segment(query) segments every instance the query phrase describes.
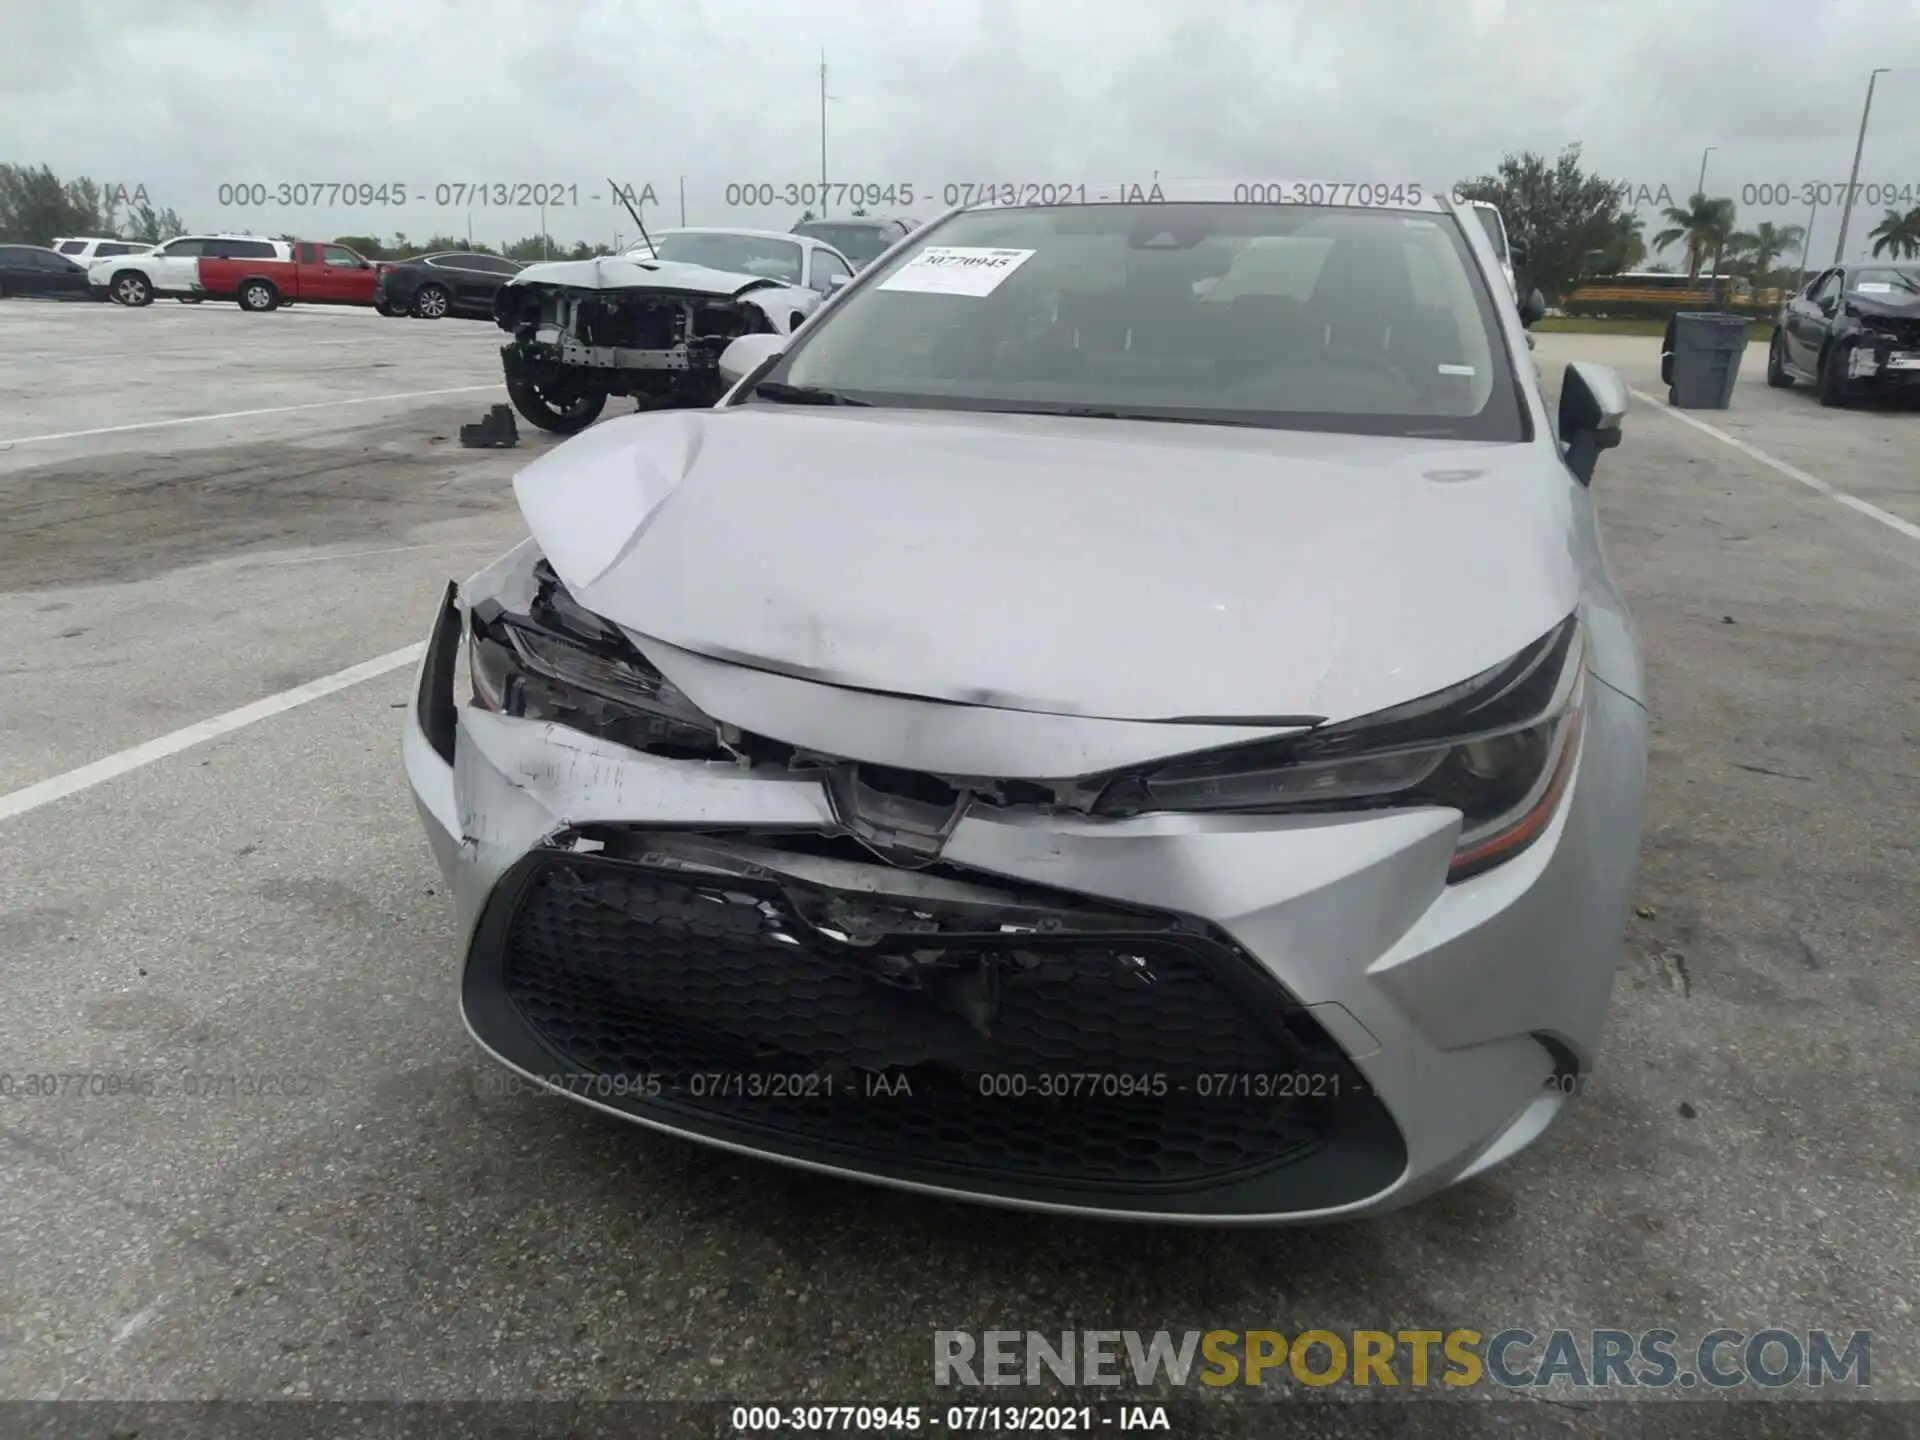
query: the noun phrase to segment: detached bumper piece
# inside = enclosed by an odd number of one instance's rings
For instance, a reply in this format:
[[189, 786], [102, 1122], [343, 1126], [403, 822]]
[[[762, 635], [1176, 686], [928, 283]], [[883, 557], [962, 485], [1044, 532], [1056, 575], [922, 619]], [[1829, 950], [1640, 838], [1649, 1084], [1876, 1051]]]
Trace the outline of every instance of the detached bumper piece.
[[512, 448], [518, 445], [520, 439], [511, 406], [506, 404], [494, 404], [480, 422], [460, 426], [459, 441], [464, 448]]
[[1406, 1162], [1401, 1135], [1355, 1068], [1291, 995], [1222, 935], [1192, 918], [1138, 911], [968, 875], [965, 884], [1007, 893], [1007, 903], [887, 897], [770, 872], [697, 874], [648, 849], [643, 835], [620, 854], [536, 849], [501, 880], [480, 923], [464, 976], [463, 1008], [477, 1037], [513, 1066], [612, 1111], [770, 1156], [972, 1195], [1106, 1212], [1229, 1218], [1335, 1208], [1369, 1198], [1397, 1180]]

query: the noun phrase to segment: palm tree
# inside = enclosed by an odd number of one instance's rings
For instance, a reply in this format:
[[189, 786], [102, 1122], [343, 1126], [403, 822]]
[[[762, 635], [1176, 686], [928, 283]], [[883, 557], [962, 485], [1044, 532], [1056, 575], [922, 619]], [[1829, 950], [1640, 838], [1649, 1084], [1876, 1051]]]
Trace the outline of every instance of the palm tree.
[[1717, 273], [1721, 253], [1734, 231], [1736, 213], [1733, 200], [1727, 197], [1709, 198], [1701, 191], [1690, 196], [1687, 207], [1667, 207], [1661, 213], [1672, 227], [1653, 235], [1652, 243], [1656, 251], [1678, 242], [1685, 245], [1689, 282], [1697, 282], [1702, 266], [1711, 255]]
[[1747, 268], [1756, 289], [1763, 289], [1778, 282], [1772, 272], [1776, 260], [1800, 245], [1804, 237], [1804, 227], [1792, 225], [1778, 227], [1771, 222], [1761, 222], [1752, 232], [1738, 232], [1727, 237], [1727, 250], [1734, 258], [1734, 262]]
[[1912, 258], [1920, 255], [1920, 206], [1903, 215], [1892, 209], [1886, 209], [1883, 221], [1870, 233], [1874, 241], [1871, 252], [1876, 257], [1889, 252], [1894, 258]]

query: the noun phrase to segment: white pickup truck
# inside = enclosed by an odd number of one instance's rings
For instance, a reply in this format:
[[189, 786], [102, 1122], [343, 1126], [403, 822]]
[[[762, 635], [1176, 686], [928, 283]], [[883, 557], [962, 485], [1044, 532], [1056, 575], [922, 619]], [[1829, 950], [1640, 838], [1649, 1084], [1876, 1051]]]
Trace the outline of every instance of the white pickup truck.
[[115, 256], [95, 260], [88, 269], [89, 285], [94, 292], [131, 307], [149, 306], [157, 296], [172, 296], [191, 303], [205, 297], [198, 268], [201, 257], [289, 261], [292, 247], [286, 242], [239, 235], [183, 236], [163, 243], [147, 253]]

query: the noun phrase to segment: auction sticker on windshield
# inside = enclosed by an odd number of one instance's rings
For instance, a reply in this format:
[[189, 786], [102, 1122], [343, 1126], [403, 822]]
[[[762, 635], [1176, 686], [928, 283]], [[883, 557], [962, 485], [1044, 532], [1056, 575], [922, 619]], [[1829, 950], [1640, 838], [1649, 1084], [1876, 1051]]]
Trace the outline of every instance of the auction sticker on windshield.
[[929, 246], [879, 285], [878, 289], [980, 297], [988, 295], [1036, 252], [1032, 250], [958, 246]]

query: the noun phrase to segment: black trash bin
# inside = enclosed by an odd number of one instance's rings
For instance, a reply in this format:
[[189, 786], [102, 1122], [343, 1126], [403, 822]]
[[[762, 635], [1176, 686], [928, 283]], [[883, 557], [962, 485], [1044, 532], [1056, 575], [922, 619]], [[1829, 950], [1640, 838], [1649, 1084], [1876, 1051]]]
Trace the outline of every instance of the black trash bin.
[[1728, 409], [1751, 328], [1751, 320], [1744, 316], [1710, 312], [1681, 312], [1669, 318], [1662, 349], [1661, 376], [1669, 387], [1668, 402], [1679, 409]]

